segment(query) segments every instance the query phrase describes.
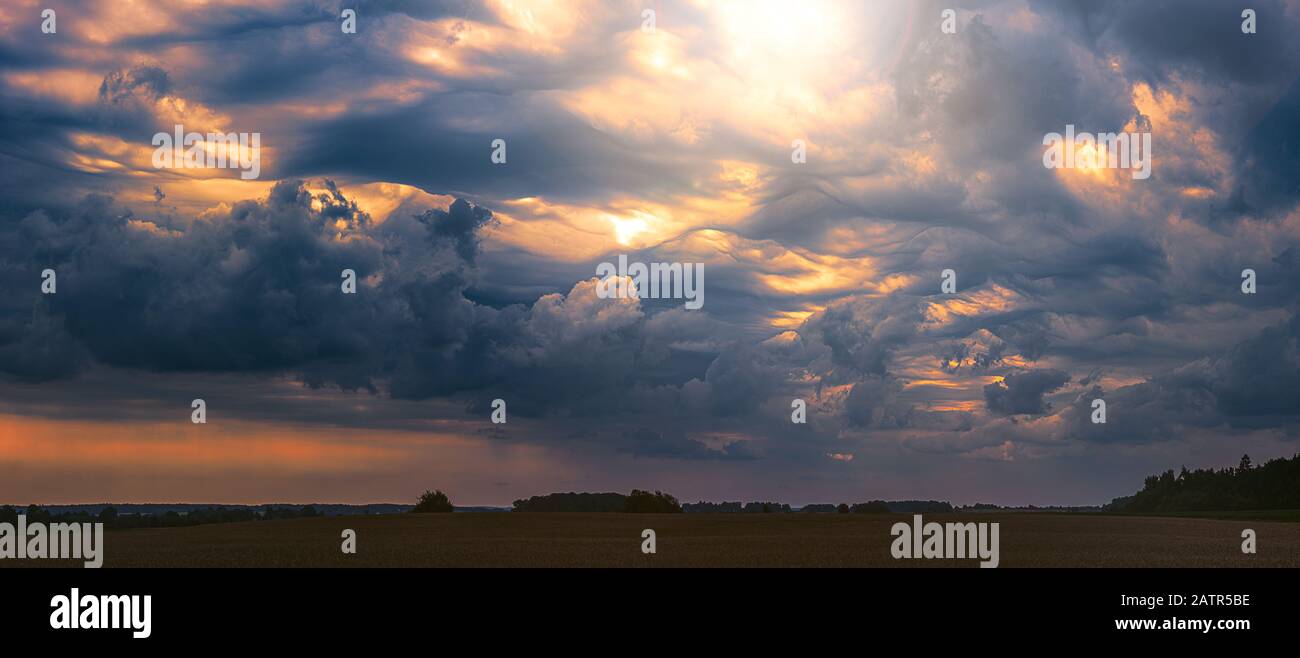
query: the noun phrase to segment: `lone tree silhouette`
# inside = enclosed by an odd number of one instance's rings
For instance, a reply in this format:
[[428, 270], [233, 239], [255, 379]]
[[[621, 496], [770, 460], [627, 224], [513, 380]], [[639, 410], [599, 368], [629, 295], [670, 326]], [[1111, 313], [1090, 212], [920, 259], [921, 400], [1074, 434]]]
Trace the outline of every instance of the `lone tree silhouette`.
[[440, 490], [434, 491], [427, 491], [420, 496], [416, 506], [410, 510], [413, 513], [450, 513], [455, 510], [447, 495]]

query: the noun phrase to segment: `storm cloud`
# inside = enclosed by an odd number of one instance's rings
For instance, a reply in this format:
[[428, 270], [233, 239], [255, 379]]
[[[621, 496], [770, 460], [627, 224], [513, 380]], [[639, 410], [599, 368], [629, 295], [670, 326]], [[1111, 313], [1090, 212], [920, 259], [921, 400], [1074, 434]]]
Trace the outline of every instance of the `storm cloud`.
[[[1117, 481], [1186, 461], [1291, 454], [1300, 431], [1300, 90], [1300, 7], [1284, 0], [1255, 3], [1259, 32], [1243, 35], [1239, 9], [1209, 0], [1183, 3], [978, 1], [946, 3], [660, 3], [655, 33], [641, 31], [641, 3], [359, 2], [357, 35], [342, 34], [334, 7], [285, 0], [252, 7], [47, 2], [60, 13], [57, 38], [16, 17], [0, 23], [0, 381], [5, 413], [15, 418], [145, 423], [171, 417], [174, 394], [220, 398], [216, 413], [276, 427], [454, 433], [475, 442], [562, 451], [589, 471], [674, 473], [684, 463], [751, 491], [769, 485], [795, 496], [939, 496], [1019, 502], [1068, 471], [1069, 503], [1118, 496]], [[179, 124], [193, 130], [260, 133], [262, 178], [245, 182], [233, 171], [154, 168], [150, 138]], [[1042, 137], [1070, 125], [1089, 132], [1150, 131], [1155, 155], [1149, 180], [1102, 168], [1045, 169]], [[595, 268], [622, 255], [636, 262], [701, 264], [707, 274], [705, 308], [689, 311], [676, 299], [602, 298]], [[488, 420], [494, 399], [506, 400], [511, 421], [498, 427]], [[940, 32], [939, 11], [957, 9], [957, 33]], [[57, 273], [57, 294], [41, 292], [45, 270]], [[1107, 423], [1091, 422], [1096, 399], [1106, 400]], [[356, 273], [356, 295], [341, 291], [344, 270]], [[24, 0], [14, 16], [39, 16], [39, 6]], [[791, 422], [797, 400], [806, 403], [807, 423]], [[806, 146], [806, 163], [791, 160], [795, 139]], [[506, 143], [506, 161], [492, 160], [495, 139]]]

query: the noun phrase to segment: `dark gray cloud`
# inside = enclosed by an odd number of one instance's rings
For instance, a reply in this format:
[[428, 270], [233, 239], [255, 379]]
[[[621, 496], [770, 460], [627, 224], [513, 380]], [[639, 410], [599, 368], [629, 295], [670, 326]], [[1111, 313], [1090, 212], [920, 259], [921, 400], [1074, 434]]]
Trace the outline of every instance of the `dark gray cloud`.
[[1052, 406], [1044, 399], [1044, 395], [1063, 387], [1070, 379], [1069, 374], [1059, 370], [1047, 369], [1034, 369], [1007, 375], [1003, 381], [989, 384], [983, 388], [985, 403], [990, 412], [999, 415], [1028, 414], [1037, 415], [1047, 413]]
[[[404, 183], [437, 193], [503, 198], [539, 196], [563, 200], [631, 193], [654, 195], [689, 189], [690, 181], [672, 156], [646, 150], [602, 132], [575, 117], [517, 96], [474, 91], [438, 93], [419, 105], [325, 121], [305, 128], [302, 142], [283, 163], [281, 173], [288, 176], [347, 175]], [[491, 159], [494, 139], [506, 140], [506, 163], [494, 164]], [[607, 167], [607, 162], [621, 162], [618, 168]]]
[[[1069, 437], [1095, 442], [1142, 442], [1178, 439], [1191, 428], [1272, 428], [1294, 437], [1300, 429], [1295, 422], [1300, 411], [1294, 391], [1300, 372], [1295, 366], [1300, 363], [1300, 325], [1294, 317], [1284, 323], [1268, 327], [1242, 341], [1217, 358], [1204, 358], [1156, 375], [1143, 382], [1108, 391], [1094, 385], [1080, 394], [1062, 414]], [[1105, 424], [1092, 423], [1093, 400], [1106, 400], [1107, 420]]]
[[1219, 409], [1226, 415], [1235, 419], [1248, 419], [1269, 424], [1300, 415], [1300, 395], [1295, 395], [1300, 388], [1300, 316], [1294, 314], [1289, 322], [1272, 326], [1236, 345], [1215, 364], [1213, 376], [1209, 383], [1216, 396]]
[[890, 354], [915, 336], [917, 326], [922, 320], [921, 301], [906, 295], [895, 295], [883, 300], [852, 299], [844, 303], [834, 304], [811, 318], [800, 330], [801, 335], [815, 339], [829, 350], [830, 373], [836, 382], [852, 381], [861, 375], [884, 375], [887, 371]]
[[[1282, 0], [1265, 0], [1238, 6], [1210, 0], [1192, 0], [1176, 2], [1141, 2], [1129, 0], [1108, 0], [1096, 2], [1080, 0], [1060, 3], [1044, 3], [1038, 12], [1060, 16], [1070, 33], [1099, 53], [1122, 51], [1132, 59], [1129, 65], [1146, 77], [1165, 79], [1180, 74], [1193, 74], [1213, 80], [1231, 80], [1246, 84], [1289, 82], [1300, 67], [1300, 48], [1286, 35], [1295, 25], [1294, 5]], [[1245, 35], [1241, 30], [1243, 9], [1248, 7], [1256, 12], [1257, 33]]]
[[[137, 221], [131, 211], [102, 196], [87, 197], [73, 212], [60, 216], [29, 214], [6, 232], [7, 242], [26, 245], [31, 260], [8, 274], [12, 289], [26, 291], [11, 300], [44, 305], [63, 319], [63, 326], [101, 362], [120, 367], [168, 370], [239, 370], [283, 367], [314, 359], [343, 357], [358, 352], [366, 317], [377, 310], [349, 305], [338, 297], [340, 271], [351, 267], [364, 277], [378, 268], [382, 254], [378, 243], [366, 240], [334, 242], [325, 221], [333, 202], [327, 199], [323, 214], [310, 211], [311, 198], [293, 182], [278, 185], [265, 202], [240, 202], [220, 221], [197, 221], [183, 232]], [[58, 276], [58, 294], [45, 296], [31, 284], [43, 268], [53, 268]], [[352, 214], [348, 221], [364, 223], [364, 215]]]
[[628, 440], [622, 450], [637, 456], [648, 457], [664, 457], [676, 459], [737, 460], [741, 461], [755, 459], [758, 455], [744, 442], [734, 442], [724, 445], [718, 449], [712, 449], [700, 441], [689, 438], [680, 430], [657, 431], [645, 429], [627, 433]]

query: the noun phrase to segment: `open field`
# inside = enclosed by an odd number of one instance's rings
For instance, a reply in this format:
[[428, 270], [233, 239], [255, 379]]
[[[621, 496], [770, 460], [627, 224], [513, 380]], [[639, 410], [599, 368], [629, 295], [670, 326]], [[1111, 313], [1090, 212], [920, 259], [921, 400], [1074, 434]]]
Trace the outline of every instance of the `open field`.
[[[894, 560], [889, 554], [891, 524], [912, 519], [906, 515], [720, 514], [579, 514], [461, 513], [334, 517], [204, 525], [184, 528], [123, 530], [105, 533], [105, 567], [400, 567], [648, 567], [974, 567], [975, 560]], [[1271, 521], [1063, 514], [992, 513], [957, 515], [925, 515], [925, 521], [1000, 522], [1001, 567], [1300, 567], [1300, 524]], [[1254, 528], [1258, 537], [1258, 554], [1245, 556], [1240, 550], [1242, 528]], [[640, 554], [641, 530], [655, 528], [659, 545], [656, 555]], [[358, 534], [358, 554], [342, 555], [340, 534], [347, 527]], [[71, 566], [74, 562], [58, 560], [2, 560], [2, 566]]]

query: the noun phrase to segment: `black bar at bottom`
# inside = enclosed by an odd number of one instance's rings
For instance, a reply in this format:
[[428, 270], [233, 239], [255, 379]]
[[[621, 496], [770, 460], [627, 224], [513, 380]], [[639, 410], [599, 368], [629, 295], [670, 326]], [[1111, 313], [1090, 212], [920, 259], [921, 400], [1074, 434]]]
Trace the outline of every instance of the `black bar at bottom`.
[[[1039, 569], [679, 570], [675, 569], [465, 570], [395, 569], [0, 569], [0, 626], [56, 647], [66, 642], [154, 647], [237, 646], [270, 641], [300, 647], [423, 641], [431, 637], [467, 636], [494, 643], [516, 642], [533, 649], [563, 640], [554, 633], [604, 632], [647, 639], [656, 633], [707, 632], [715, 643], [725, 634], [739, 633], [738, 642], [760, 644], [773, 636], [796, 638], [805, 633], [918, 634], [923, 646], [978, 634], [1004, 642], [1033, 637], [1116, 646], [1151, 643], [1180, 645], [1213, 641], [1235, 644], [1285, 638], [1297, 626], [1297, 571], [1266, 569], [1211, 570]], [[134, 638], [130, 629], [52, 629], [53, 597], [69, 595], [74, 587], [83, 599], [88, 595], [151, 595], [150, 638]], [[1178, 620], [1210, 620], [1248, 628], [1178, 629]], [[1176, 627], [1119, 630], [1116, 624], [1148, 619]]]

